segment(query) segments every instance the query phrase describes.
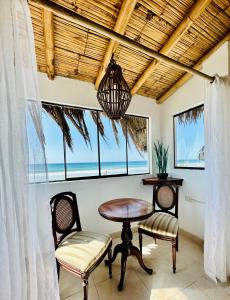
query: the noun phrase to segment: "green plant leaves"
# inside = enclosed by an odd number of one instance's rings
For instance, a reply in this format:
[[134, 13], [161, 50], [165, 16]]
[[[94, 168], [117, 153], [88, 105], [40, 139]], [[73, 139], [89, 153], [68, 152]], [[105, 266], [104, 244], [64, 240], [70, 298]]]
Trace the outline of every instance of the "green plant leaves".
[[159, 171], [159, 173], [166, 173], [168, 160], [168, 151], [169, 147], [165, 147], [159, 140], [156, 142], [154, 142], [154, 143], [155, 161]]

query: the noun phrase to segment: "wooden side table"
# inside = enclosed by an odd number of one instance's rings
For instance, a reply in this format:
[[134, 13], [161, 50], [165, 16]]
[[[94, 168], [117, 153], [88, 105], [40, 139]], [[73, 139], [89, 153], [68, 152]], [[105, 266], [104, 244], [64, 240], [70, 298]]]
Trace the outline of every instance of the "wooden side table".
[[150, 178], [146, 178], [142, 180], [144, 186], [145, 185], [162, 185], [160, 184], [164, 185], [165, 184], [178, 186], [182, 186], [183, 180], [184, 179], [176, 178], [169, 177], [166, 179], [160, 179], [157, 177], [148, 177]]
[[148, 274], [152, 274], [153, 270], [146, 267], [143, 261], [142, 256], [140, 251], [137, 247], [132, 244], [132, 233], [130, 223], [133, 222], [143, 220], [149, 217], [153, 214], [153, 207], [150, 203], [143, 200], [130, 198], [121, 198], [117, 199], [111, 200], [102, 204], [98, 209], [100, 215], [106, 219], [117, 222], [122, 222], [123, 224], [121, 236], [122, 243], [115, 246], [113, 254], [111, 261], [113, 263], [116, 258], [118, 253], [121, 253], [121, 272], [120, 281], [118, 285], [118, 289], [120, 292], [123, 288], [126, 267], [126, 263], [128, 256], [132, 255], [136, 257], [140, 265]]

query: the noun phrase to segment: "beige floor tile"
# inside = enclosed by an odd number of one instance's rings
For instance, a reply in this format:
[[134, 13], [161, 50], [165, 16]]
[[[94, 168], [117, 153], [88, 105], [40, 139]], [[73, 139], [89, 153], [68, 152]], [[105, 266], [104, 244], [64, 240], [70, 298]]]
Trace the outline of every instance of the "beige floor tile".
[[[153, 268], [154, 274], [150, 275], [142, 270], [135, 257], [129, 257], [127, 263], [127, 269], [125, 279], [125, 286], [123, 292], [118, 292], [117, 287], [120, 276], [120, 253], [113, 264], [113, 278], [108, 280], [108, 268], [102, 263], [92, 274], [90, 282], [89, 296], [89, 300], [113, 300], [122, 299], [129, 300], [162, 300], [166, 299], [179, 300], [188, 300], [190, 299], [203, 300], [211, 299], [220, 300], [230, 299], [230, 285], [227, 284], [223, 285], [218, 284], [218, 288], [214, 288], [212, 283], [206, 281], [203, 269], [203, 252], [201, 247], [190, 240], [180, 236], [179, 252], [177, 252], [177, 273], [173, 275], [172, 268], [171, 242], [157, 240], [157, 245], [151, 237], [144, 236], [143, 243], [143, 258], [146, 266]], [[62, 272], [60, 280], [61, 299], [76, 300], [83, 298], [81, 280], [67, 272]], [[134, 245], [138, 246], [138, 235], [135, 232], [133, 241]], [[122, 241], [118, 238], [113, 241], [114, 246]]]
[[[83, 291], [80, 291], [80, 292], [72, 294], [72, 295], [66, 298], [61, 298], [61, 300], [63, 299], [66, 300], [83, 300]], [[89, 293], [88, 296], [90, 300], [100, 300], [96, 289], [95, 288], [93, 289], [89, 289]]]
[[[107, 265], [106, 267], [103, 261], [92, 273], [92, 276], [95, 284], [102, 282], [108, 279], [109, 279], [109, 271]], [[116, 260], [113, 264], [112, 269], [113, 276], [120, 274], [120, 264], [117, 258]]]
[[201, 246], [191, 242], [183, 246], [182, 251], [183, 255], [186, 255], [188, 257], [193, 258], [191, 259], [201, 262], [199, 263], [203, 263], [203, 250]]
[[[182, 238], [181, 245], [181, 250], [177, 254], [177, 273], [173, 275], [172, 268], [172, 264], [171, 247], [170, 243], [163, 241], [157, 240], [157, 245], [151, 244], [145, 244], [144, 260], [146, 264], [154, 269], [154, 273], [152, 277], [145, 273], [139, 268], [136, 269], [137, 275], [140, 279], [151, 292], [151, 296], [155, 299], [166, 299], [174, 295], [178, 294], [180, 290], [191, 284], [204, 274], [203, 269], [203, 264], [199, 260], [194, 258], [193, 248], [195, 253], [199, 250], [202, 256], [202, 251], [201, 247], [197, 248], [196, 246], [190, 245], [189, 241], [183, 242]], [[182, 251], [185, 244], [186, 246], [186, 252]]]
[[227, 282], [226, 283], [222, 283], [218, 282], [218, 284], [225, 292], [226, 293], [230, 296], [230, 277], [229, 277]]
[[177, 272], [175, 275], [175, 279], [179, 287], [183, 288], [193, 283], [201, 278], [204, 274], [203, 265], [202, 265], [198, 262], [192, 262], [192, 263], [182, 268], [178, 268]]
[[228, 294], [226, 289], [219, 284], [216, 283], [211, 280], [207, 277], [206, 276], [202, 276], [196, 283], [196, 287], [197, 285], [199, 289], [211, 299], [214, 300], [225, 300], [230, 299], [230, 295]]
[[186, 288], [179, 291], [179, 293], [172, 297], [168, 298], [168, 300], [211, 300], [195, 285], [197, 284], [192, 284]]
[[[178, 294], [180, 290], [179, 289], [175, 287], [170, 287], [172, 288], [167, 288], [153, 289], [151, 290], [150, 297], [151, 300], [166, 300], [171, 299], [171, 297], [173, 297], [177, 294]], [[172, 298], [173, 299], [175, 298]]]
[[159, 265], [159, 268], [155, 269], [155, 273], [152, 275], [150, 275], [141, 270], [136, 270], [136, 273], [138, 277], [150, 292], [152, 299], [166, 299], [170, 296], [174, 295], [179, 292], [180, 287], [178, 286], [177, 282], [173, 273], [168, 271], [168, 266], [163, 263]]
[[127, 270], [125, 280], [124, 288], [121, 292], [117, 290], [117, 286], [119, 282], [119, 277], [121, 276], [115, 276], [111, 279], [98, 284], [96, 286], [100, 299], [101, 300], [118, 300], [116, 299], [125, 300], [150, 300], [150, 294], [149, 292], [144, 285], [139, 279], [136, 274], [135, 271], [131, 270]]
[[[69, 297], [76, 294], [82, 294], [82, 282], [80, 278], [69, 272], [65, 270], [61, 269], [60, 274], [59, 284], [60, 288], [60, 296], [61, 300], [66, 299], [70, 300], [69, 299]], [[93, 292], [93, 290], [96, 291], [93, 279], [92, 280], [92, 276], [90, 276], [89, 281], [89, 290]]]

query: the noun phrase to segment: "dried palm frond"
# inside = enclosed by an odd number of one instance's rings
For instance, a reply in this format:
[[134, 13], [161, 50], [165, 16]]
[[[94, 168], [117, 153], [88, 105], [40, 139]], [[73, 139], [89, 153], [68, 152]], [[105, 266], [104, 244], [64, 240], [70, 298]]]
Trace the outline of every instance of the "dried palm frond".
[[139, 153], [148, 151], [147, 150], [147, 120], [144, 118], [132, 116], [125, 116], [127, 127], [128, 144], [129, 143], [131, 142], [129, 140], [130, 138], [136, 147]]
[[84, 113], [85, 114], [84, 110], [72, 108], [66, 107], [64, 107], [64, 112], [66, 117], [67, 116], [74, 126], [79, 132], [84, 139], [86, 144], [90, 144], [90, 138], [87, 126], [86, 126]]
[[125, 117], [119, 120], [116, 120], [117, 123], [120, 123], [124, 137], [127, 133], [127, 137], [128, 147], [130, 147], [130, 142], [132, 141], [136, 148], [139, 153], [140, 154], [147, 151], [147, 122], [145, 118], [133, 116], [128, 116], [126, 115]]
[[179, 124], [183, 124], [185, 125], [187, 124], [196, 123], [199, 118], [203, 115], [204, 110], [204, 106], [199, 106], [199, 107], [192, 109], [177, 116]]
[[105, 139], [105, 135], [103, 122], [102, 122], [100, 114], [99, 114], [95, 111], [90, 111], [92, 118], [95, 124], [99, 123], [98, 124], [98, 130], [101, 136]]
[[[66, 117], [70, 120], [74, 126], [83, 137], [86, 143], [86, 144], [90, 144], [90, 137], [87, 126], [85, 122], [85, 114], [84, 110], [75, 108], [67, 107], [62, 108], [61, 106], [43, 103], [43, 107], [46, 111], [52, 118], [56, 122], [63, 132], [65, 141], [72, 151], [72, 138], [69, 126]], [[110, 120], [117, 144], [119, 145], [119, 137], [118, 126], [119, 124], [125, 137], [127, 133], [127, 140], [129, 147], [131, 140], [140, 154], [147, 151], [147, 122], [145, 118], [132, 116], [126, 116], [119, 120]], [[99, 133], [103, 139], [107, 142], [103, 122], [101, 117], [106, 115], [104, 112], [98, 113], [95, 111], [91, 111], [91, 116], [94, 122], [98, 127]]]
[[116, 123], [119, 123], [115, 121], [117, 120], [110, 120], [111, 122], [112, 127], [115, 138], [117, 145], [119, 145], [119, 140], [118, 131]]
[[50, 105], [44, 104], [42, 105], [45, 110], [57, 124], [60, 128], [64, 135], [64, 138], [69, 148], [72, 150], [73, 142], [72, 144], [72, 139], [70, 131], [70, 129], [64, 115], [64, 112], [61, 106], [55, 105]]

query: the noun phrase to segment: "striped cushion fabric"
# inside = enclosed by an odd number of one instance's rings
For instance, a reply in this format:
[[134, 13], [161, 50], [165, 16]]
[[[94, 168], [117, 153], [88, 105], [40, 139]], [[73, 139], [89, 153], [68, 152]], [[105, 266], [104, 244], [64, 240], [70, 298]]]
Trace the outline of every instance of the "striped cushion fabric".
[[157, 212], [152, 215], [152, 216], [145, 220], [139, 223], [139, 227], [147, 231], [149, 231], [157, 234], [166, 236], [171, 237], [175, 237], [177, 236], [178, 228], [178, 219], [171, 215], [163, 212]]
[[91, 232], [86, 231], [82, 231], [76, 233], [76, 232], [69, 235], [63, 240], [57, 249], [55, 255], [60, 264], [65, 266], [74, 272], [76, 270], [82, 272], [87, 272], [91, 266], [93, 266], [96, 261], [101, 257], [111, 241], [111, 237], [107, 235]]

